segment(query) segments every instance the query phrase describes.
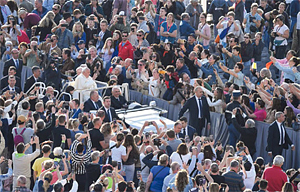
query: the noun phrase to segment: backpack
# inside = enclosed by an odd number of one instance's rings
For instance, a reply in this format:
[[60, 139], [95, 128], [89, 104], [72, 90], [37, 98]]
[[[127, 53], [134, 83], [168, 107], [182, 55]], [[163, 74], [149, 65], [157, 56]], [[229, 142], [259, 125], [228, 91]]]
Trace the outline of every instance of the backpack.
[[26, 129], [27, 128], [23, 128], [23, 129], [19, 135], [17, 132], [17, 128], [14, 129], [15, 133], [14, 141], [15, 147], [20, 143], [23, 142], [24, 144], [24, 140], [23, 136], [22, 136]]

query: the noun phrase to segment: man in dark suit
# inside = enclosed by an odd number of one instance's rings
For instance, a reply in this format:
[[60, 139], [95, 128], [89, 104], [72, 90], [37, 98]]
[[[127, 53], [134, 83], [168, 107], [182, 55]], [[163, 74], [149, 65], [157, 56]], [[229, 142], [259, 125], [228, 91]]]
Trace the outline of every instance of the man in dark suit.
[[21, 79], [17, 76], [16, 75], [16, 70], [15, 66], [10, 66], [8, 71], [8, 75], [5, 76], [1, 78], [0, 82], [1, 82], [0, 90], [1, 88], [1, 90], [6, 87], [8, 86], [8, 79], [10, 75], [11, 75], [15, 76], [16, 80], [16, 86], [20, 88], [21, 88]]
[[90, 112], [92, 110], [97, 110], [101, 108], [102, 106], [102, 104], [100, 100], [99, 99], [99, 95], [97, 91], [91, 91], [90, 94], [90, 98], [86, 101], [84, 103], [84, 107], [83, 111], [86, 112]]
[[276, 120], [270, 125], [268, 132], [267, 145], [266, 149], [268, 153], [269, 156], [274, 157], [277, 155], [282, 155], [283, 148], [284, 149], [288, 149], [288, 145], [290, 145], [292, 150], [296, 149], [295, 148], [294, 144], [292, 142], [289, 137], [287, 133], [283, 122], [285, 121], [285, 116], [283, 112], [276, 112], [275, 117]]
[[207, 120], [207, 128], [210, 129], [210, 117], [209, 108], [206, 97], [203, 95], [203, 91], [201, 87], [197, 86], [194, 90], [195, 94], [193, 97], [189, 98], [179, 113], [179, 118], [182, 117], [185, 112], [189, 109], [189, 125], [190, 125], [196, 129], [198, 135], [201, 136], [202, 129], [205, 125], [205, 120]]
[[[103, 105], [100, 109], [104, 111], [105, 113], [105, 119], [104, 117], [103, 122], [112, 122], [114, 120], [121, 120], [115, 111], [115, 109], [111, 107], [111, 100], [109, 96], [105, 96], [103, 99]], [[124, 121], [125, 124], [127, 128], [131, 128], [129, 127], [131, 126]]]
[[180, 117], [179, 121], [180, 119], [182, 126], [181, 133], [183, 136], [184, 139], [186, 136], [187, 134], [191, 142], [191, 139], [192, 141], [195, 133], [196, 133], [196, 129], [191, 126], [189, 126], [187, 122], [187, 118], [183, 116], [184, 117]]
[[3, 89], [2, 90], [2, 94], [7, 91], [10, 91], [12, 95], [13, 94], [18, 93], [18, 95], [21, 91], [21, 89], [20, 88], [15, 86], [16, 82], [16, 80], [15, 76], [11, 75], [10, 77], [9, 75], [8, 82], [8, 86]]
[[25, 93], [31, 88], [34, 83], [39, 82], [43, 82], [43, 81], [40, 77], [41, 72], [39, 67], [38, 66], [34, 66], [33, 65], [32, 70], [33, 75], [28, 78], [27, 79], [25, 82], [24, 89], [24, 93]]
[[21, 77], [22, 68], [23, 64], [23, 61], [18, 58], [19, 57], [19, 53], [18, 49], [14, 49], [16, 48], [12, 49], [12, 58], [5, 62], [3, 72], [3, 76], [4, 76], [8, 75], [8, 71], [10, 66], [15, 66], [16, 70], [16, 74], [20, 79]]
[[116, 109], [121, 109], [126, 103], [127, 105], [127, 102], [124, 96], [120, 95], [121, 91], [119, 87], [116, 86], [112, 88], [111, 104], [111, 108], [112, 107]]
[[256, 151], [256, 147], [255, 144], [257, 136], [257, 130], [255, 126], [255, 121], [252, 119], [248, 119], [245, 124], [245, 127], [241, 128], [243, 127], [238, 123], [236, 116], [237, 112], [237, 110], [239, 110], [241, 114], [242, 112], [240, 108], [236, 108], [232, 110], [232, 123], [235, 128], [241, 135], [239, 140], [244, 142], [244, 143], [248, 148], [252, 158]]

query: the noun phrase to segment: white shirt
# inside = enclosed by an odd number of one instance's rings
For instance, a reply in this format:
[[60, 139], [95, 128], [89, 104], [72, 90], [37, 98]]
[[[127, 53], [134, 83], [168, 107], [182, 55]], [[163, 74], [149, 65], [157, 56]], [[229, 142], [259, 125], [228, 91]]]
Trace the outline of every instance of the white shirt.
[[159, 79], [155, 80], [154, 81], [153, 77], [150, 77], [149, 84], [149, 95], [155, 97], [159, 97], [160, 91], [159, 86], [158, 88], [158, 83]]
[[254, 184], [256, 175], [255, 168], [253, 164], [253, 159], [252, 161], [251, 155], [248, 155], [246, 156], [248, 160], [252, 165], [250, 170], [248, 171], [246, 171], [246, 173], [247, 177], [245, 179], [245, 175], [243, 175], [244, 183], [246, 187], [247, 188], [252, 189]]
[[[195, 98], [197, 103], [198, 109], [200, 109], [199, 100], [199, 99], [195, 94]], [[198, 110], [198, 118], [201, 118], [201, 115], [202, 111], [200, 110]], [[201, 110], [203, 106], [202, 103], [202, 99], [201, 101]]]
[[298, 31], [300, 28], [300, 11], [297, 15], [297, 19], [296, 28]]
[[[121, 162], [121, 166], [122, 164], [122, 156], [126, 156], [126, 148], [122, 145], [121, 145], [117, 148], [116, 146], [111, 149], [112, 155], [111, 154], [112, 160], [113, 161]], [[117, 143], [111, 140], [109, 146], [110, 147], [114, 146]]]
[[282, 123], [279, 123], [277, 120], [276, 122], [278, 126], [280, 138], [279, 141], [279, 145], [283, 145], [285, 141], [285, 131], [283, 131], [283, 143], [281, 143], [282, 140], [281, 135], [282, 135], [281, 131], [282, 131], [281, 127]]
[[[188, 134], [188, 127], [186, 125], [186, 127], [181, 129], [181, 131], [182, 135], [184, 132], [184, 128], [187, 136]], [[184, 136], [185, 136], [185, 135], [184, 134]]]
[[[273, 31], [275, 32], [279, 32], [281, 34], [285, 34], [283, 33], [287, 30], [289, 30], [289, 29], [284, 23], [281, 27], [278, 25], [275, 26]], [[280, 36], [276, 36], [275, 39], [276, 40], [280, 41], [283, 40], [284, 40], [281, 44], [281, 46], [287, 45], [287, 39]]]
[[[180, 155], [176, 152], [173, 152], [171, 156], [170, 155], [170, 160], [171, 158], [172, 162], [178, 162], [180, 166], [180, 169], [183, 169], [183, 162], [186, 164], [191, 157], [190, 153], [189, 153], [185, 155], [181, 155], [181, 157], [180, 159]], [[182, 161], [181, 159], [182, 158]]]

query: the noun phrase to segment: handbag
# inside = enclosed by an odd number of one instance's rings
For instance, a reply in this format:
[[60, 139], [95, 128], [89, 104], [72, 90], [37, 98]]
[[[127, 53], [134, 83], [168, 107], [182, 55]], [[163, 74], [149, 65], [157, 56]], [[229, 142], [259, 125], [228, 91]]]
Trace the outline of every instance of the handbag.
[[253, 32], [257, 32], [257, 27], [253, 25], [250, 25], [250, 31]]

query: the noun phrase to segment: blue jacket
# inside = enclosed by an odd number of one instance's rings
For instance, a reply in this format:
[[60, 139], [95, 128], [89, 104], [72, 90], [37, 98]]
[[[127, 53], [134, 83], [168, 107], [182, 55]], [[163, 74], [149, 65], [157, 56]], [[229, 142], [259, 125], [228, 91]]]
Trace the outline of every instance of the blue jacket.
[[208, 13], [213, 14], [213, 18], [214, 24], [217, 24], [219, 20], [219, 19], [221, 16], [225, 16], [225, 15], [228, 11], [228, 6], [225, 0], [213, 0], [209, 8]]
[[195, 31], [193, 27], [186, 21], [182, 20], [180, 24], [180, 34], [181, 38], [183, 38], [187, 40], [189, 34], [190, 35], [191, 33], [195, 33]]
[[300, 4], [299, 6], [299, 0], [294, 0], [291, 2], [290, 9], [290, 13], [291, 17], [293, 17], [297, 18], [297, 15], [300, 10], [299, 11], [300, 7], [299, 9]]
[[216, 69], [218, 73], [218, 68], [217, 64], [213, 64], [211, 67], [209, 63], [207, 63], [205, 64], [200, 67], [203, 72], [204, 76], [204, 78], [206, 78], [210, 75], [212, 76], [211, 80], [208, 83], [211, 85], [216, 83], [216, 77], [214, 73], [213, 69]]
[[179, 69], [180, 70], [176, 69], [177, 73], [178, 71], [178, 76], [179, 76], [183, 73], [187, 73], [189, 76], [190, 78], [191, 76], [190, 72], [187, 66], [186, 65], [182, 65], [184, 66]]

